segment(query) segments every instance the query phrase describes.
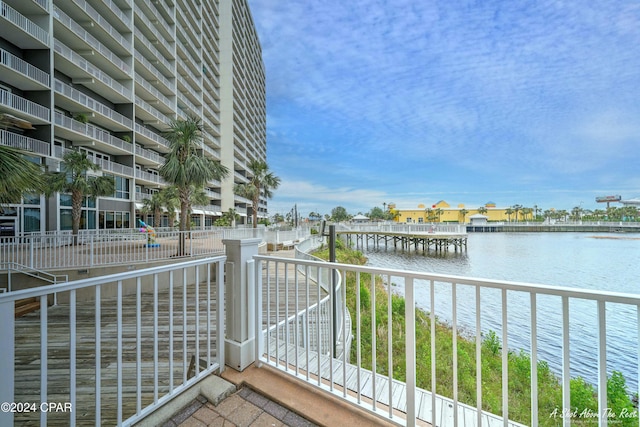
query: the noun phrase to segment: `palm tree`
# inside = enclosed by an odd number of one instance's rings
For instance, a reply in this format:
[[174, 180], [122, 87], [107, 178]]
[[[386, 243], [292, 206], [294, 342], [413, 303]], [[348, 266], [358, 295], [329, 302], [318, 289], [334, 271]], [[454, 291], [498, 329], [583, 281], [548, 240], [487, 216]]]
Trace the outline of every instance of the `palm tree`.
[[16, 148], [0, 145], [0, 205], [12, 203], [19, 203], [23, 193], [32, 192], [40, 193], [43, 189], [44, 185], [43, 173], [38, 165], [28, 160], [24, 156], [24, 152]]
[[272, 191], [278, 188], [280, 184], [280, 178], [274, 175], [270, 170], [266, 162], [261, 160], [253, 160], [249, 162], [249, 170], [252, 175], [251, 179], [248, 183], [236, 185], [234, 189], [235, 193], [252, 201], [252, 208], [253, 228], [257, 228], [257, 219], [259, 203], [261, 196], [267, 199], [272, 197]]
[[[202, 139], [202, 125], [201, 120], [195, 117], [189, 117], [185, 120], [179, 119], [171, 122], [166, 137], [170, 143], [170, 152], [165, 156], [166, 160], [159, 170], [161, 177], [167, 182], [175, 186], [180, 204], [180, 231], [187, 231], [190, 222], [189, 213], [189, 208], [194, 189], [203, 187], [209, 180], [220, 180], [228, 175], [229, 170], [218, 162], [198, 154]], [[184, 239], [184, 233], [179, 241], [178, 256], [184, 255], [185, 244]]]
[[163, 203], [163, 207], [167, 210], [168, 220], [168, 227], [174, 227], [176, 216], [176, 211], [180, 206], [176, 188], [174, 186], [170, 186], [165, 188], [160, 191], [161, 197]]
[[477, 210], [477, 212], [482, 215], [483, 215], [487, 212], [487, 208], [484, 206], [480, 206]]
[[508, 217], [508, 222], [512, 222], [510, 220], [510, 217], [513, 213], [514, 212], [512, 208], [507, 208], [505, 211], [505, 213]]
[[460, 210], [460, 214], [462, 217], [462, 223], [466, 223], [465, 218], [468, 213], [468, 210], [467, 210], [463, 208], [463, 209]]
[[149, 199], [144, 199], [142, 208], [140, 210], [144, 215], [153, 214], [154, 218], [154, 222], [153, 226], [156, 228], [160, 227], [161, 215], [164, 207], [164, 203], [161, 192], [154, 192]]
[[85, 153], [77, 150], [68, 150], [64, 154], [60, 172], [54, 172], [50, 174], [50, 192], [71, 193], [72, 217], [72, 226], [73, 244], [77, 245], [77, 241], [82, 211], [82, 203], [86, 196], [93, 198], [103, 196], [113, 195], [115, 191], [115, 182], [113, 177], [101, 176], [89, 176], [87, 172], [100, 170], [100, 167], [89, 160]]

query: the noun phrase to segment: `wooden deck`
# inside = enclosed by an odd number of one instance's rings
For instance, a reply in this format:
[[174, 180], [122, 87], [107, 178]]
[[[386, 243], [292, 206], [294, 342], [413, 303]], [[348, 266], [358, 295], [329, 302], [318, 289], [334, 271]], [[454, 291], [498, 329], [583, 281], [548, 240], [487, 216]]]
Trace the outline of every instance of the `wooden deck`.
[[451, 246], [454, 251], [462, 250], [466, 250], [468, 234], [464, 233], [423, 233], [413, 232], [409, 233], [401, 232], [373, 231], [338, 231], [338, 234], [345, 236], [349, 245], [353, 244], [357, 248], [375, 249], [382, 248], [387, 249], [391, 247], [395, 249], [408, 250], [413, 249], [416, 251], [421, 250], [425, 252], [432, 250], [441, 251], [448, 251]]
[[[183, 287], [175, 287], [173, 293], [173, 351], [170, 356], [170, 320], [169, 307], [170, 295], [168, 290], [159, 291], [157, 308], [158, 340], [154, 343], [154, 293], [141, 294], [140, 307], [141, 338], [140, 343], [141, 408], [154, 402], [155, 371], [157, 366], [158, 399], [168, 392], [171, 376], [174, 387], [180, 385], [189, 374], [189, 365], [196, 352], [196, 303], [195, 286], [189, 284], [186, 295], [186, 314], [183, 314]], [[117, 419], [117, 301], [115, 297], [102, 297], [101, 302], [100, 327], [96, 328], [96, 310], [94, 301], [78, 302], [76, 308], [76, 381], [77, 399], [74, 411], [78, 425], [95, 425], [96, 413], [95, 397], [96, 389], [96, 329], [100, 335], [101, 426], [115, 426]], [[15, 320], [15, 402], [40, 402], [41, 363], [40, 358], [40, 310]], [[69, 304], [60, 304], [47, 310], [48, 374], [47, 401], [64, 403], [70, 401], [69, 336]], [[122, 298], [122, 363], [123, 421], [137, 412], [137, 394], [137, 299], [135, 293]], [[211, 320], [209, 333], [207, 328], [206, 286], [200, 285], [198, 333], [200, 361], [207, 360], [207, 333], [211, 334], [211, 362], [215, 361], [216, 352], [215, 333], [215, 286], [212, 285]], [[15, 426], [40, 426], [40, 411], [33, 413], [15, 414]], [[64, 426], [69, 424], [69, 413], [49, 413], [47, 419], [50, 426]], [[276, 286], [272, 278], [269, 299], [271, 303], [270, 315], [275, 317]], [[284, 293], [295, 291], [278, 285], [279, 302], [285, 302]], [[311, 285], [308, 290], [314, 301], [317, 300], [317, 288]], [[278, 282], [284, 283], [284, 263], [280, 267]], [[295, 300], [288, 298], [290, 302], [289, 313], [295, 311]], [[281, 306], [278, 315], [282, 320], [286, 310]], [[301, 277], [298, 289], [304, 290], [304, 282]], [[304, 307], [304, 300], [298, 300], [299, 308]], [[267, 301], [266, 286], [262, 301]], [[288, 272], [289, 281], [293, 276], [293, 271]], [[301, 298], [307, 292], [299, 292]], [[156, 353], [158, 362], [153, 362]], [[182, 348], [186, 342], [186, 353]], [[157, 344], [157, 354], [153, 349]], [[173, 360], [173, 370], [169, 368]]]

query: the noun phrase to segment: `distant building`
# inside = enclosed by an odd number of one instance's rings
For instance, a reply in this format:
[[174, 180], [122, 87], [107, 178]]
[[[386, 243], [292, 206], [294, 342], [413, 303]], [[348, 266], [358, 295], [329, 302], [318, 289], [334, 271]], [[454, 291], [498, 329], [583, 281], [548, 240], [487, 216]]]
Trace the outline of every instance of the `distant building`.
[[[466, 207], [464, 203], [452, 208], [446, 201], [442, 200], [434, 204], [425, 206], [422, 203], [418, 208], [408, 209], [397, 208], [393, 210], [397, 213], [395, 221], [402, 223], [421, 223], [444, 222], [467, 223], [471, 220], [471, 217], [479, 214], [484, 217], [487, 222], [525, 221], [532, 219], [534, 213], [528, 214], [526, 218], [522, 211], [519, 210], [517, 220], [515, 210], [509, 207], [496, 207], [495, 202], [488, 202], [481, 207]], [[509, 215], [509, 209], [513, 212]], [[478, 211], [482, 208], [482, 212]]]
[[359, 215], [355, 215], [352, 219], [352, 222], [357, 223], [366, 223], [370, 221], [370, 219], [366, 216], [361, 214], [357, 214]]
[[[33, 161], [56, 170], [66, 149], [79, 149], [116, 180], [116, 191], [112, 196], [88, 201], [83, 209], [81, 229], [134, 228], [144, 200], [167, 185], [157, 174], [170, 145], [163, 134], [171, 120], [194, 115], [202, 119], [205, 130], [201, 147], [201, 154], [220, 162], [230, 170], [230, 176], [221, 182], [212, 180], [203, 188], [208, 200], [203, 206], [194, 206], [191, 220], [196, 226], [209, 225], [223, 212], [233, 207], [245, 219], [251, 216], [251, 202], [232, 193], [235, 184], [246, 183], [251, 176], [247, 164], [252, 160], [266, 160], [266, 112], [265, 73], [260, 44], [247, 0], [160, 1], [110, 1], [94, 0], [70, 1], [15, 0], [3, 3], [0, 18], [0, 115], [5, 128], [0, 128], [0, 144], [22, 148], [30, 152]], [[16, 233], [71, 229], [70, 196], [56, 193], [50, 199], [40, 195], [26, 195], [21, 203], [0, 208], [0, 221]], [[259, 204], [259, 217], [266, 217], [266, 199]]]

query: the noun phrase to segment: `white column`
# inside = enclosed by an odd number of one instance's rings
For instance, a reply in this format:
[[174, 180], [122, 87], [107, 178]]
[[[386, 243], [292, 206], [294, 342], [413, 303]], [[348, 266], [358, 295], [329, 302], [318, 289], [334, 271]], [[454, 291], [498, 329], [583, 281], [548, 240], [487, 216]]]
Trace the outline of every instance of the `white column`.
[[251, 323], [255, 309], [255, 283], [248, 283], [253, 276], [248, 270], [247, 263], [253, 260], [253, 256], [258, 254], [258, 246], [262, 239], [256, 238], [237, 240], [223, 240], [227, 257], [225, 288], [226, 317], [225, 364], [237, 370], [241, 371], [254, 362], [255, 354], [255, 333]]

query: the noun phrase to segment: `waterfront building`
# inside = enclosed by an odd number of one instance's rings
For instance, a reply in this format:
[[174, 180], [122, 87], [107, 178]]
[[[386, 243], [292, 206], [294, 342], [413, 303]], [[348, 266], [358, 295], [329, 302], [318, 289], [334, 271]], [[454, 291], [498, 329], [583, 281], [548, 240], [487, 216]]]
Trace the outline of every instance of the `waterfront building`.
[[[201, 154], [221, 162], [231, 173], [224, 181], [210, 181], [204, 189], [209, 203], [193, 207], [192, 224], [206, 226], [232, 207], [247, 221], [251, 216], [251, 201], [233, 194], [234, 184], [247, 182], [250, 176], [248, 164], [251, 160], [266, 160], [266, 115], [265, 74], [260, 45], [247, 0], [220, 1], [216, 0], [131, 0], [0, 0], [0, 114], [4, 126], [0, 131], [0, 144], [21, 148], [29, 152], [31, 160], [56, 171], [66, 149], [81, 149], [102, 169], [99, 173], [113, 176], [116, 184], [115, 195], [87, 201], [83, 209], [81, 229], [134, 228], [144, 200], [167, 185], [157, 173], [170, 146], [163, 134], [171, 120], [195, 116], [202, 119], [204, 130]], [[69, 195], [57, 194], [49, 198], [39, 195], [25, 195], [20, 204], [3, 207], [0, 216], [4, 235], [71, 229], [71, 205]], [[259, 205], [259, 217], [266, 216], [266, 199]], [[168, 225], [166, 215], [161, 225]]]
[[[468, 223], [471, 216], [480, 214], [486, 217], [486, 221], [493, 222], [516, 221], [516, 214], [513, 208], [505, 207], [497, 207], [494, 202], [487, 202], [481, 207], [468, 207], [461, 203], [454, 207], [442, 199], [441, 201], [427, 206], [423, 204], [418, 205], [417, 208], [393, 208], [393, 211], [398, 213], [394, 220], [400, 223], [422, 223], [445, 222]], [[517, 220], [522, 221], [530, 218], [525, 219], [522, 212], [518, 212]], [[512, 210], [510, 215], [508, 209]]]

